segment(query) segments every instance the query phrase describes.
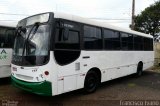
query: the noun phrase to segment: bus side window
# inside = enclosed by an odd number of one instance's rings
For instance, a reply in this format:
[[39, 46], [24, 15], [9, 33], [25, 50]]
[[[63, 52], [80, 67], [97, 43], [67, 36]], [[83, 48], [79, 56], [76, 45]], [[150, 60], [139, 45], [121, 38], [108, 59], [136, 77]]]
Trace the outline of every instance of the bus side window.
[[153, 39], [150, 39], [150, 49], [148, 50], [153, 51]]
[[90, 49], [97, 50], [102, 49], [103, 46], [102, 41], [102, 33], [100, 28], [93, 27], [89, 26], [84, 26], [84, 49], [87, 49], [92, 50]]
[[4, 28], [0, 28], [0, 48], [3, 48], [4, 42], [4, 35], [5, 31]]
[[145, 38], [144, 36], [143, 44], [144, 42], [143, 46], [144, 44], [144, 50], [147, 51], [152, 51], [153, 49], [153, 40], [149, 38]]
[[143, 49], [143, 43], [144, 45], [143, 41], [143, 37], [135, 35], [134, 36], [134, 50], [142, 51]]
[[133, 50], [134, 43], [133, 42], [133, 35], [129, 34], [128, 39], [128, 50]]
[[120, 50], [120, 46], [121, 48], [120, 43], [120, 37], [119, 32], [113, 31], [114, 30], [104, 29], [104, 34], [105, 48], [107, 50]]
[[56, 31], [55, 44], [55, 48], [58, 49], [71, 49], [76, 50], [80, 49], [79, 33], [78, 31], [70, 30], [66, 31], [66, 30], [61, 28], [57, 28]]
[[14, 32], [14, 30], [10, 29], [9, 28], [6, 32], [5, 37], [5, 42], [4, 47], [7, 48], [12, 48], [13, 47], [14, 39], [14, 35], [15, 37]]
[[122, 46], [122, 50], [128, 50], [129, 49], [128, 45], [129, 47], [129, 41], [128, 43], [129, 35], [125, 33], [121, 33], [121, 40]]
[[1, 28], [0, 31], [0, 47], [3, 48], [12, 48], [13, 46], [15, 36], [14, 29], [7, 28], [9, 29], [5, 28]]

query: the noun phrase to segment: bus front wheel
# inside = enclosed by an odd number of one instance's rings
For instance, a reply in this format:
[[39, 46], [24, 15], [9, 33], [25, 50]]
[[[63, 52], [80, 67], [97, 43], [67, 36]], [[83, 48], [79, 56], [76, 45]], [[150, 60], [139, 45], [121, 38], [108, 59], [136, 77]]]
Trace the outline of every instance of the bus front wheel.
[[97, 73], [93, 71], [91, 71], [87, 73], [84, 84], [84, 92], [87, 93], [91, 93], [95, 92], [99, 84], [99, 79]]

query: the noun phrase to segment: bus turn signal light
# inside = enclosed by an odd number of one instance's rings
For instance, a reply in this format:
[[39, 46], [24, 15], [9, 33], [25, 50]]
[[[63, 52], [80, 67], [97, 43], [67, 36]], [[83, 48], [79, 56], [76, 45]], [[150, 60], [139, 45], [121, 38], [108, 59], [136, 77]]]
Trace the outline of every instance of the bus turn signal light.
[[13, 67], [13, 69], [12, 67], [13, 71], [17, 71], [17, 68]]
[[49, 72], [47, 71], [43, 72], [46, 74], [44, 75], [49, 75]]

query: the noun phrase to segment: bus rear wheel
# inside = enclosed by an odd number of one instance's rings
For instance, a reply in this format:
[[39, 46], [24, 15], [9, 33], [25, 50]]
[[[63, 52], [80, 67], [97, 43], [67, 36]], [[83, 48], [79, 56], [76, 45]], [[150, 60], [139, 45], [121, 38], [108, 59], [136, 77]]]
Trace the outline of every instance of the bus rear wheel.
[[96, 91], [99, 84], [99, 78], [96, 72], [92, 71], [90, 72], [88, 72], [88, 75], [87, 73], [84, 85], [84, 92], [87, 93], [92, 93]]
[[143, 63], [141, 62], [139, 62], [137, 67], [137, 71], [136, 76], [139, 77], [142, 75], [143, 67]]

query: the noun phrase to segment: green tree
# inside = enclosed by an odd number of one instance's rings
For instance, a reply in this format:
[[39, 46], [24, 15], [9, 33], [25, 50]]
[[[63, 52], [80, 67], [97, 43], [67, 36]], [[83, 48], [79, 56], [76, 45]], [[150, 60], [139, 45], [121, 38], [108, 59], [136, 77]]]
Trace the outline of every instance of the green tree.
[[135, 17], [135, 25], [134, 30], [148, 34], [150, 34], [154, 36], [158, 35], [159, 34], [160, 36], [160, 0], [156, 2], [155, 3], [155, 4], [149, 6], [151, 7], [148, 7], [138, 15]]

